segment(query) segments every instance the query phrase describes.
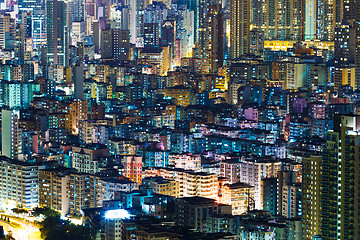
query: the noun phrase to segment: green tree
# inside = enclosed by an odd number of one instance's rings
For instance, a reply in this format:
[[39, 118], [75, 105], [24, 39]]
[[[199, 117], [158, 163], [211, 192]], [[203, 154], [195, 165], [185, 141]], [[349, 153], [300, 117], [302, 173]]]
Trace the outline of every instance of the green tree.
[[34, 208], [32, 213], [34, 216], [38, 216], [43, 215], [46, 217], [59, 217], [60, 219], [60, 213], [59, 213], [56, 211], [48, 207], [37, 207], [35, 208]]
[[61, 219], [60, 216], [47, 216], [41, 223], [40, 233], [41, 231], [41, 237], [46, 240], [60, 240], [64, 239], [69, 240], [88, 240], [92, 239], [92, 233], [91, 229], [83, 226], [72, 224], [70, 221]]
[[78, 225], [70, 224], [68, 234], [69, 240], [86, 239], [91, 239], [91, 235], [92, 231], [87, 227]]
[[14, 208], [11, 210], [15, 213], [20, 214], [24, 213], [28, 213], [29, 212], [25, 209], [21, 208]]
[[[61, 232], [62, 228], [63, 228], [62, 225], [64, 225], [64, 221], [62, 220], [58, 217], [52, 216], [48, 216], [50, 217], [46, 217], [41, 223], [41, 229], [40, 227], [41, 237], [44, 239], [48, 239], [48, 237], [52, 238], [57, 235], [59, 235], [59, 237], [64, 237], [65, 231]], [[55, 235], [53, 234], [56, 233]]]

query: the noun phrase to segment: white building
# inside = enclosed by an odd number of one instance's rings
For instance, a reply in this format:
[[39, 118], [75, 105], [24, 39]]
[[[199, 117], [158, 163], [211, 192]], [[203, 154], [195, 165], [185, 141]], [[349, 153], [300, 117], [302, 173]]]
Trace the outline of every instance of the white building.
[[10, 159], [4, 156], [0, 156], [0, 199], [1, 203], [9, 206], [16, 207], [33, 208], [38, 206], [39, 202], [39, 169], [44, 169], [44, 166], [41, 166], [33, 164]]
[[90, 144], [89, 144], [82, 147], [74, 147], [72, 148], [73, 152], [72, 161], [72, 167], [83, 173], [87, 173], [94, 174], [98, 172], [99, 172], [99, 168], [100, 162], [103, 158], [109, 157], [109, 149], [102, 145]]
[[218, 191], [219, 187], [218, 176], [217, 174], [211, 174], [203, 172], [196, 172], [188, 170], [163, 168], [156, 168], [152, 169], [148, 168], [150, 169], [146, 169], [142, 176], [143, 178], [150, 177], [154, 177], [159, 176], [165, 179], [174, 180], [179, 183], [179, 197], [192, 197], [196, 196], [214, 199], [218, 200]]
[[105, 216], [106, 222], [105, 221], [106, 233], [106, 239], [111, 240], [120, 240], [124, 239], [123, 236], [124, 220], [130, 218], [130, 215], [126, 210], [122, 209], [110, 209], [105, 212]]
[[98, 206], [102, 206], [102, 202], [105, 200], [114, 200], [115, 192], [120, 192], [118, 191], [125, 192], [131, 192], [139, 189], [138, 184], [138, 183], [127, 180], [106, 179], [99, 179], [96, 184], [96, 192], [97, 196]]
[[262, 190], [261, 179], [267, 178], [276, 177], [277, 172], [281, 171], [281, 161], [272, 161], [264, 159], [253, 159], [245, 160], [245, 157], [236, 161], [224, 161], [220, 163], [220, 177], [224, 177], [229, 179], [230, 183], [235, 183], [240, 182], [248, 184], [255, 187], [255, 192], [254, 196], [255, 200], [255, 205], [256, 209], [262, 209]]
[[179, 168], [187, 170], [200, 171], [201, 169], [201, 156], [198, 154], [186, 153], [184, 154], [173, 154], [169, 155], [169, 165], [170, 167]]

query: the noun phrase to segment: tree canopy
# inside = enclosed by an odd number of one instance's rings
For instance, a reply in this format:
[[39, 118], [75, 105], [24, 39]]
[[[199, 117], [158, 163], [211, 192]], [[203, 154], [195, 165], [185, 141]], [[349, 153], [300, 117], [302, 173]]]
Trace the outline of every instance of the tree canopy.
[[92, 240], [92, 230], [89, 228], [84, 226], [72, 224], [69, 220], [65, 220], [61, 219], [60, 214], [57, 212], [49, 208], [35, 208], [33, 213], [35, 216], [44, 215], [45, 217], [43, 221], [39, 224], [41, 225], [40, 230], [42, 238], [46, 240]]
[[24, 213], [28, 213], [29, 212], [25, 209], [21, 208], [14, 208], [11, 210], [15, 213], [20, 214]]
[[38, 216], [42, 215], [46, 217], [59, 217], [60, 219], [60, 213], [48, 207], [37, 207], [35, 208], [34, 208], [32, 213], [34, 216]]

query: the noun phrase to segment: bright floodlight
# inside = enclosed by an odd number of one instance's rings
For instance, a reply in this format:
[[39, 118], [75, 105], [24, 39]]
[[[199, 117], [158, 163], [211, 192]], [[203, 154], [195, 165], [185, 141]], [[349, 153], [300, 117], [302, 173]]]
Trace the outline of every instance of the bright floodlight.
[[106, 211], [105, 216], [106, 219], [128, 219], [130, 218], [130, 214], [124, 209], [117, 209], [115, 210], [110, 210]]

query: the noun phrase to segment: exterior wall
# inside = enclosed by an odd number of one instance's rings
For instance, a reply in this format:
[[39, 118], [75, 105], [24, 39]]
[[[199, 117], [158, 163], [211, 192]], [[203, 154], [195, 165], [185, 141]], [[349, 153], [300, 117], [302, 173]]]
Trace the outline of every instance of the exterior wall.
[[9, 159], [5, 157], [0, 157], [0, 200], [8, 204], [28, 208], [38, 207], [39, 203], [39, 169], [42, 169], [44, 167]]

